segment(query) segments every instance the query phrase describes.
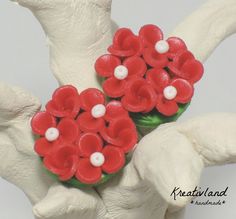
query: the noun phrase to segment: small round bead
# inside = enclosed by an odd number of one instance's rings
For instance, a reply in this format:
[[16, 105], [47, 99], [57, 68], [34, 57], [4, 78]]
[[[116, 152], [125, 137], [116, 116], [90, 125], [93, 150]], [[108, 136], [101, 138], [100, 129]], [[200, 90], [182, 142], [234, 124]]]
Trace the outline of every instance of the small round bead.
[[158, 41], [155, 45], [155, 48], [158, 53], [163, 54], [169, 51], [169, 43], [168, 42], [164, 40], [162, 40]]
[[163, 92], [164, 96], [167, 100], [173, 100], [177, 95], [177, 89], [173, 86], [167, 86], [164, 90]]
[[56, 128], [52, 127], [48, 129], [47, 130], [45, 134], [45, 138], [49, 141], [51, 142], [57, 140], [59, 136], [59, 130]]
[[116, 67], [114, 71], [114, 74], [115, 78], [119, 79], [117, 80], [122, 80], [126, 78], [128, 75], [128, 68], [123, 65], [120, 65]]
[[91, 113], [94, 118], [99, 118], [104, 116], [106, 112], [106, 107], [102, 104], [98, 104], [96, 105], [92, 108]]
[[99, 152], [97, 152], [93, 153], [90, 157], [90, 161], [93, 166], [98, 167], [102, 166], [104, 164], [105, 160], [105, 158], [103, 154]]

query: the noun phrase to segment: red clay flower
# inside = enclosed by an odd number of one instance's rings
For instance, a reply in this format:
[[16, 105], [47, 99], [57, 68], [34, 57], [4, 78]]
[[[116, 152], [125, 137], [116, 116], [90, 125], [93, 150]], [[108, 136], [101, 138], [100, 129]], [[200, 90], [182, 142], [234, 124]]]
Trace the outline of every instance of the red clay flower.
[[63, 181], [67, 181], [71, 179], [75, 174], [77, 170], [79, 161], [79, 156], [77, 148], [73, 145], [66, 145], [59, 148], [55, 148], [49, 155], [45, 157], [43, 162], [44, 162], [45, 167], [53, 173], [58, 175], [60, 180]]
[[144, 47], [143, 56], [145, 60], [150, 66], [162, 68], [167, 66], [169, 61], [174, 58], [176, 54], [180, 51], [188, 50], [184, 42], [179, 38], [175, 37], [171, 37], [166, 40], [163, 39], [163, 33], [160, 28], [154, 25], [146, 25], [141, 28], [139, 32], [139, 36], [142, 41]]
[[203, 75], [204, 69], [202, 63], [195, 59], [195, 58], [191, 52], [187, 51], [183, 51], [179, 53], [174, 57], [173, 62], [169, 63], [168, 67], [172, 73], [178, 77], [184, 78], [185, 79], [192, 83], [195, 83], [201, 79]]
[[76, 139], [79, 133], [79, 131], [78, 127], [76, 123], [73, 119], [67, 118], [63, 118], [57, 125], [57, 122], [55, 118], [47, 112], [39, 112], [32, 118], [31, 122], [31, 126], [34, 133], [43, 137], [35, 141], [35, 151], [41, 156], [45, 156], [50, 153], [50, 152], [55, 146], [62, 145], [66, 143], [73, 143]]
[[131, 78], [136, 77], [143, 77], [147, 70], [147, 68], [146, 64], [142, 58], [138, 57], [130, 57], [126, 59], [122, 62], [118, 57], [112, 55], [106, 54], [108, 55], [104, 55], [97, 59], [95, 66], [96, 72], [102, 77], [108, 78], [103, 84], [103, 89], [106, 94], [110, 97], [116, 98], [124, 95], [126, 90], [128, 81], [133, 79]]
[[[66, 181], [70, 184], [78, 186], [82, 183], [87, 184], [93, 184], [100, 183], [108, 179], [104, 175], [114, 174], [120, 170], [125, 164], [125, 154], [132, 150], [136, 145], [138, 138], [135, 125], [129, 117], [128, 111], [124, 109], [120, 101], [114, 100], [106, 103], [104, 94], [96, 88], [90, 88], [84, 91], [79, 95], [75, 87], [68, 85], [57, 89], [54, 93], [51, 101], [47, 104], [46, 111], [39, 112], [35, 114], [31, 121], [31, 126], [34, 133], [41, 137], [35, 143], [35, 150], [39, 156], [43, 157], [43, 162], [45, 166], [49, 171], [58, 176], [61, 181]], [[78, 185], [74, 181], [76, 178], [79, 180]], [[129, 70], [132, 71], [132, 65]], [[69, 181], [73, 177], [73, 181]]]
[[126, 95], [122, 97], [121, 102], [125, 109], [131, 112], [145, 112], [143, 113], [149, 112], [155, 107], [156, 99], [157, 97], [155, 91], [151, 85], [147, 83], [146, 79], [141, 79], [137, 78], [139, 79], [132, 80], [129, 85], [129, 89], [127, 90]]
[[142, 51], [142, 44], [139, 37], [135, 35], [134, 34], [130, 29], [124, 28], [120, 28], [115, 34], [114, 38], [113, 39], [113, 45], [108, 48], [108, 51], [112, 54], [116, 56], [122, 57], [139, 56], [141, 55]]
[[186, 80], [178, 78], [176, 79], [171, 79], [169, 75], [165, 70], [161, 69], [152, 69], [147, 72], [146, 78], [149, 83], [153, 86], [156, 91], [157, 95], [157, 99], [156, 106], [157, 110], [162, 114], [166, 116], [171, 116], [177, 113], [179, 108], [178, 103], [184, 104], [190, 102], [194, 92], [194, 89], [191, 83], [190, 83]]
[[105, 139], [105, 141], [114, 146], [119, 148], [126, 153], [127, 153], [134, 149], [138, 139], [136, 128], [133, 122], [130, 118], [126, 117], [127, 118], [122, 118], [111, 121], [108, 127], [105, 128], [100, 131], [101, 136]]
[[81, 156], [76, 173], [76, 178], [83, 183], [90, 184], [94, 184], [100, 181], [102, 177], [102, 171], [109, 174], [113, 174], [117, 172], [124, 166], [125, 162], [125, 156], [123, 151], [117, 147], [111, 145], [107, 145], [103, 148], [103, 142], [100, 136], [94, 133], [84, 133], [80, 138], [78, 144], [79, 152]]
[[81, 108], [85, 111], [78, 116], [77, 121], [81, 130], [87, 132], [97, 132], [102, 129], [105, 125], [105, 121], [109, 121], [115, 118], [126, 117], [128, 116], [128, 112], [124, 109], [119, 101], [111, 101], [110, 103], [106, 104], [105, 103], [105, 99], [104, 95], [100, 90], [93, 88], [89, 88], [82, 92], [80, 95]]
[[60, 118], [64, 117], [68, 117], [75, 118], [79, 112], [80, 110], [79, 95], [77, 90], [75, 87], [68, 85], [67, 85], [59, 88], [55, 91], [52, 97], [52, 100], [48, 102], [48, 104], [46, 106], [46, 110], [52, 114], [52, 115]]

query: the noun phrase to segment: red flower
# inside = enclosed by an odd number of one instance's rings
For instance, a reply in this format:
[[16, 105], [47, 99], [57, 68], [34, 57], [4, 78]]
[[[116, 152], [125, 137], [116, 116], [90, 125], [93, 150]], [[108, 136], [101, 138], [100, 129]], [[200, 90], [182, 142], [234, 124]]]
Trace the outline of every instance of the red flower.
[[128, 118], [123, 118], [114, 120], [110, 122], [109, 127], [105, 128], [100, 131], [100, 133], [105, 140], [106, 141], [111, 144], [121, 149], [126, 153], [127, 153], [134, 149], [135, 146], [138, 140], [138, 138], [136, 128], [133, 122], [130, 118], [126, 117]]
[[116, 56], [125, 57], [136, 56], [140, 56], [142, 52], [142, 44], [138, 36], [135, 36], [131, 30], [126, 28], [120, 28], [115, 34], [114, 38], [113, 39], [113, 45], [108, 48], [108, 51], [112, 54]]
[[184, 104], [190, 102], [194, 92], [194, 89], [191, 83], [190, 84], [187, 80], [176, 78], [178, 79], [171, 79], [169, 75], [165, 70], [161, 69], [152, 69], [147, 72], [146, 78], [149, 83], [154, 87], [157, 93], [157, 100], [156, 107], [159, 112], [166, 116], [171, 116], [177, 113], [179, 108], [178, 103]]
[[31, 122], [31, 126], [34, 133], [43, 137], [35, 141], [35, 151], [41, 156], [45, 156], [49, 154], [53, 148], [54, 148], [59, 145], [63, 145], [65, 143], [73, 143], [76, 139], [79, 133], [78, 127], [76, 123], [73, 119], [67, 118], [62, 119], [57, 125], [57, 123], [55, 118], [47, 112], [39, 112], [32, 118]]
[[105, 103], [105, 98], [103, 93], [97, 89], [93, 88], [89, 88], [82, 92], [80, 95], [81, 108], [85, 111], [78, 116], [77, 123], [78, 123], [81, 130], [85, 132], [97, 132], [102, 129], [105, 125], [105, 121], [109, 121], [115, 118], [127, 117], [128, 116], [128, 112], [124, 109], [119, 101], [111, 101], [110, 103], [106, 104]]
[[44, 164], [47, 169], [53, 173], [58, 175], [60, 180], [63, 181], [67, 181], [71, 179], [75, 174], [77, 170], [79, 161], [79, 156], [77, 148], [73, 145], [66, 145], [59, 148], [55, 148], [49, 155], [44, 158]]
[[183, 51], [179, 53], [178, 53], [173, 60], [168, 66], [172, 73], [177, 76], [185, 79], [192, 83], [195, 83], [201, 79], [204, 71], [204, 67], [203, 67], [202, 63], [196, 60], [191, 52], [187, 51]]
[[82, 158], [80, 159], [77, 170], [76, 174], [76, 178], [83, 183], [90, 184], [94, 184], [100, 181], [102, 177], [102, 172], [109, 174], [113, 174], [119, 171], [125, 164], [125, 156], [123, 151], [117, 147], [111, 145], [107, 145], [103, 148], [103, 142], [99, 135], [92, 133], [88, 133], [81, 135], [78, 145], [80, 154]]
[[75, 118], [79, 112], [80, 108], [79, 99], [79, 95], [77, 90], [75, 87], [68, 85], [67, 85], [59, 88], [55, 91], [52, 97], [52, 100], [48, 102], [48, 103], [46, 106], [47, 111], [51, 113], [53, 116], [60, 117], [68, 117]]
[[139, 78], [130, 82], [129, 87], [125, 95], [121, 100], [122, 104], [126, 110], [130, 111], [131, 112], [145, 112], [143, 113], [149, 112], [155, 107], [156, 99], [157, 97], [155, 91], [150, 84], [147, 83], [145, 79], [139, 79]]
[[134, 76], [137, 77], [143, 77], [147, 70], [147, 68], [146, 64], [142, 58], [138, 57], [131, 57], [124, 60], [122, 64], [121, 60], [117, 57], [112, 55], [103, 55], [96, 61], [95, 68], [97, 72], [100, 76], [108, 78], [103, 84], [103, 89], [106, 94], [110, 97], [116, 98], [124, 95], [126, 90], [128, 81], [132, 79]]
[[150, 66], [162, 68], [167, 66], [169, 61], [180, 51], [186, 50], [187, 48], [184, 42], [180, 39], [176, 37], [171, 37], [166, 40], [167, 41], [163, 40], [163, 34], [160, 28], [154, 25], [145, 25], [140, 29], [139, 36], [144, 46], [143, 56], [145, 60]]

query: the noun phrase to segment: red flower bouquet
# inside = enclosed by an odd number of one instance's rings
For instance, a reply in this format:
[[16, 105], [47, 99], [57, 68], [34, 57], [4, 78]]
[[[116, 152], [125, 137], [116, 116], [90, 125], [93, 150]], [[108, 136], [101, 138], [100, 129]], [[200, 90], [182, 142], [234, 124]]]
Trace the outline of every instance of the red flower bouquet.
[[194, 94], [194, 84], [201, 79], [204, 71], [203, 66], [187, 48], [183, 40], [176, 37], [171, 37], [164, 41], [162, 30], [154, 25], [146, 25], [140, 29], [139, 34], [135, 35], [132, 31], [126, 28], [119, 29], [114, 36], [113, 43], [108, 49], [111, 54], [106, 54], [97, 59], [95, 66], [96, 71], [98, 75], [104, 78], [102, 87], [106, 95], [111, 98], [115, 98], [121, 101], [123, 107], [130, 112], [132, 117], [139, 128], [154, 128], [163, 123], [175, 120], [183, 113], [189, 104]]
[[194, 94], [194, 84], [201, 79], [204, 70], [202, 65], [187, 48], [186, 44], [180, 39], [172, 36], [165, 41], [162, 32], [156, 25], [146, 25], [140, 29], [139, 34], [135, 35], [130, 29], [124, 28], [119, 29], [114, 36], [113, 43], [108, 49], [109, 53], [98, 58], [95, 64], [96, 73], [104, 79], [102, 87], [109, 99], [108, 103], [104, 94], [99, 89], [92, 88], [86, 89], [79, 94], [76, 88], [70, 85], [60, 87], [54, 93], [51, 100], [47, 103], [45, 111], [39, 112], [32, 118], [31, 124], [33, 132], [40, 137], [35, 141], [35, 151], [41, 158], [46, 169], [58, 179], [76, 187], [88, 185], [95, 186], [105, 182], [124, 167], [128, 160], [128, 154], [134, 150], [138, 140], [137, 128], [140, 134], [147, 133], [161, 124], [175, 120], [183, 113], [189, 104]]
[[31, 122], [32, 129], [35, 134], [39, 136], [35, 143], [35, 150], [42, 159], [44, 165], [51, 173], [62, 181], [74, 186], [79, 187], [85, 185], [96, 185], [105, 182], [112, 176], [123, 168], [126, 162], [127, 154], [133, 150], [137, 142], [137, 134], [135, 125], [130, 118], [128, 113], [119, 101], [113, 101], [106, 103], [104, 95], [102, 92], [96, 89], [88, 89], [79, 94], [75, 87], [69, 85], [58, 88], [54, 93], [51, 99], [46, 106], [46, 111], [36, 113]]

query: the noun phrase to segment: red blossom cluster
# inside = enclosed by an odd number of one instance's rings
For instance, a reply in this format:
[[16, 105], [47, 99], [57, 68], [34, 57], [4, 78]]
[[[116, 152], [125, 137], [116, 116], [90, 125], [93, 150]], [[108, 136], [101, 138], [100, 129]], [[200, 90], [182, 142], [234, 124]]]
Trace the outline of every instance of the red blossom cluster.
[[35, 143], [35, 150], [39, 156], [41, 156], [44, 164], [47, 169], [58, 176], [61, 181], [67, 181], [74, 177], [83, 184], [95, 184], [102, 180], [104, 174], [112, 174], [116, 173], [124, 167], [125, 163], [125, 157], [127, 153], [133, 150], [137, 142], [137, 134], [135, 126], [128, 113], [123, 107], [119, 101], [114, 100], [110, 102], [106, 103], [105, 98], [103, 93], [97, 89], [92, 88], [85, 90], [79, 94], [75, 87], [68, 85], [59, 88], [55, 91], [51, 99], [46, 106], [46, 110], [36, 113], [31, 122], [32, 129], [34, 133], [40, 136]]
[[177, 113], [179, 108], [179, 104], [185, 104], [191, 101], [194, 91], [194, 84], [201, 79], [204, 71], [202, 63], [195, 59], [194, 55], [188, 50], [184, 42], [179, 38], [175, 37], [171, 37], [166, 40], [163, 39], [163, 34], [159, 27], [152, 25], [145, 25], [140, 30], [138, 35], [135, 35], [130, 29], [124, 28], [119, 29], [114, 36], [113, 43], [108, 49], [111, 54], [106, 54], [97, 59], [95, 66], [96, 71], [98, 75], [106, 79], [103, 83], [103, 89], [106, 95], [112, 98], [118, 98], [125, 109], [131, 112], [138, 112], [147, 113], [156, 108], [157, 111], [166, 116], [171, 116]]
[[124, 28], [119, 29], [114, 36], [113, 43], [108, 49], [111, 54], [106, 54], [97, 59], [95, 68], [99, 76], [104, 77], [103, 88], [105, 94], [113, 100], [107, 102], [103, 93], [97, 89], [93, 88], [86, 89], [79, 94], [76, 88], [70, 85], [63, 86], [57, 89], [46, 106], [46, 110], [36, 113], [31, 122], [33, 132], [40, 137], [35, 141], [35, 151], [41, 157], [46, 168], [62, 181], [68, 181], [72, 178], [83, 184], [93, 185], [103, 182], [105, 177], [116, 173], [124, 167], [127, 154], [133, 150], [138, 140], [138, 136], [135, 125], [129, 116], [129, 112], [138, 113], [148, 113], [155, 110], [165, 116], [172, 116], [178, 112], [180, 104], [189, 103], [194, 93], [194, 84], [201, 79], [204, 71], [203, 66], [187, 48], [184, 42], [175, 36], [164, 40], [162, 31], [156, 25], [146, 25], [140, 29], [139, 34], [135, 35], [130, 29]]

